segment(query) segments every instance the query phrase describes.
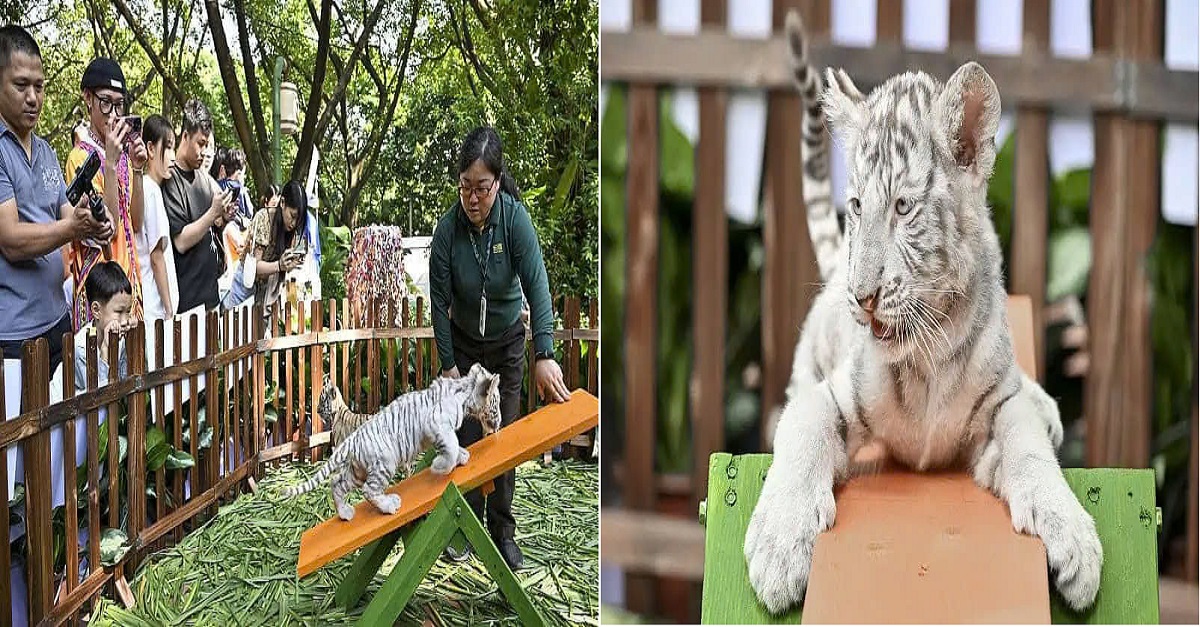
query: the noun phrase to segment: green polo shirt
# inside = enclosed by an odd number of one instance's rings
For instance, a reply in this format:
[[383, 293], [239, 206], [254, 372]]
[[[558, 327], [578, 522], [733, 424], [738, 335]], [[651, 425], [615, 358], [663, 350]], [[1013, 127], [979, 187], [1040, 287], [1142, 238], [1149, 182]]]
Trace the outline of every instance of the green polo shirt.
[[[455, 366], [450, 324], [477, 341], [494, 338], [519, 320], [522, 303], [522, 285], [530, 306], [530, 323], [536, 352], [551, 352], [554, 322], [547, 276], [539, 243], [527, 209], [509, 194], [499, 192], [482, 232], [475, 231], [459, 201], [439, 219], [432, 241], [430, 267], [430, 290], [433, 309], [432, 319], [442, 370]], [[484, 337], [479, 334], [480, 299], [483, 276], [480, 260], [484, 260], [488, 267], [486, 288], [487, 317]]]

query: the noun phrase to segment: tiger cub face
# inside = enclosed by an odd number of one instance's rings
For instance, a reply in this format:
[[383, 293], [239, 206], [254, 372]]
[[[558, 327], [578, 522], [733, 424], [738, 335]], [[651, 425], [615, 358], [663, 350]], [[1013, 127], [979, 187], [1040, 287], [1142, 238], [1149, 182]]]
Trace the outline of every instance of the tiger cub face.
[[330, 375], [326, 374], [323, 380], [323, 387], [319, 400], [317, 409], [319, 414], [324, 420], [328, 420], [335, 410], [335, 406], [340, 406], [344, 405], [340, 392], [336, 385], [334, 384]]
[[488, 435], [497, 431], [501, 428], [502, 417], [500, 410], [499, 374], [491, 374], [481, 364], [475, 363], [468, 373], [467, 378], [473, 381], [473, 388], [464, 406], [464, 412], [469, 416], [479, 421], [483, 428], [484, 434]]

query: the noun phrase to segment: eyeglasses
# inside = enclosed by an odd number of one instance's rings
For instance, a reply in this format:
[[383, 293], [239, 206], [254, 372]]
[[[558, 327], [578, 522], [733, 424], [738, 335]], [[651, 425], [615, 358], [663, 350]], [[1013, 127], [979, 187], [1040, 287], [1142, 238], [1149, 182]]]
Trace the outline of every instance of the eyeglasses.
[[104, 115], [110, 115], [115, 107], [119, 114], [124, 114], [126, 109], [126, 103], [124, 99], [114, 101], [102, 96], [96, 95], [100, 112]]
[[493, 188], [498, 180], [494, 179], [485, 186], [475, 187], [464, 185], [461, 181], [458, 186], [460, 195], [466, 198], [470, 198], [473, 194], [481, 198], [487, 195]]

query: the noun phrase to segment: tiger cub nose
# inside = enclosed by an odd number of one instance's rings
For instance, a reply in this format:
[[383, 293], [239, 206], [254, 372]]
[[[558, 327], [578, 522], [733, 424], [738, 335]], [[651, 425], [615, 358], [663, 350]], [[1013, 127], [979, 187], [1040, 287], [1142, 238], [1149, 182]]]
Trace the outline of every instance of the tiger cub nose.
[[868, 313], [874, 313], [876, 307], [879, 289], [867, 296], [863, 297], [856, 296], [856, 301], [861, 308]]

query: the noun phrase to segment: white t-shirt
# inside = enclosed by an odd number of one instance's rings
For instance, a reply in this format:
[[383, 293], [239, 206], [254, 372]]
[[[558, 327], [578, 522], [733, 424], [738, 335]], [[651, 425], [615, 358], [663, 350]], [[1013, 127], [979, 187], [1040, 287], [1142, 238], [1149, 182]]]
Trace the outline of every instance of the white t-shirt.
[[156, 248], [162, 249], [166, 268], [165, 272], [170, 294], [172, 312], [176, 309], [179, 301], [177, 279], [175, 271], [173, 248], [170, 243], [169, 225], [160, 188], [149, 175], [144, 175], [143, 186], [144, 217], [142, 230], [138, 235], [137, 245], [142, 284], [144, 317], [147, 321], [165, 318], [166, 309], [161, 301], [150, 260], [150, 253]]

